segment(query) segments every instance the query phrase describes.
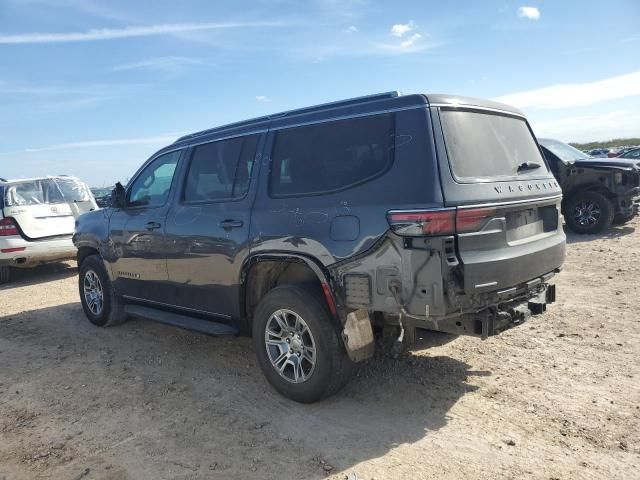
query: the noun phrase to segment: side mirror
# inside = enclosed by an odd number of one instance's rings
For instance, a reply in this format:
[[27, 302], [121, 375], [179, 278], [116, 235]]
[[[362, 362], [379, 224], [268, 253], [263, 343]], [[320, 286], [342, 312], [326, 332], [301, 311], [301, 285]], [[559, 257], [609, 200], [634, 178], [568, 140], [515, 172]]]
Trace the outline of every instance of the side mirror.
[[125, 204], [125, 199], [126, 193], [124, 188], [120, 182], [117, 182], [114, 189], [112, 190], [111, 197], [111, 206], [115, 208], [124, 208]]

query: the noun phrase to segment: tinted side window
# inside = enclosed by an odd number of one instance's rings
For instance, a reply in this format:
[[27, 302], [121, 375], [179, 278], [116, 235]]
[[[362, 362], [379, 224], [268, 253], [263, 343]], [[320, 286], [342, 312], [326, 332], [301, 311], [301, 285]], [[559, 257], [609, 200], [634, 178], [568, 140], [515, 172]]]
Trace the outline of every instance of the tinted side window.
[[241, 137], [204, 144], [195, 147], [186, 180], [184, 195], [184, 201], [206, 201], [239, 198], [244, 196], [248, 190], [258, 139], [258, 135]]
[[336, 191], [365, 181], [382, 173], [390, 166], [393, 159], [394, 131], [394, 117], [390, 113], [362, 118], [357, 118], [281, 130], [276, 133], [270, 181], [270, 192], [272, 196], [302, 195]]
[[176, 151], [161, 156], [152, 161], [142, 172], [136, 179], [129, 190], [128, 206], [143, 206], [156, 207], [164, 205], [166, 203], [170, 190], [172, 181], [181, 152]]

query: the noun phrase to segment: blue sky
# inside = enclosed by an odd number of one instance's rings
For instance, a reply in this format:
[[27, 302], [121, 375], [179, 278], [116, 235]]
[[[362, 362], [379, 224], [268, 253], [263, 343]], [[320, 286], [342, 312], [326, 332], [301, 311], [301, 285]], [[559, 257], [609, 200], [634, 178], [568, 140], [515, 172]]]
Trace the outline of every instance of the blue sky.
[[266, 0], [218, 2], [198, 1], [0, 0], [0, 176], [9, 178], [62, 173], [76, 175], [97, 186], [127, 179], [149, 155], [182, 134], [242, 119], [322, 102], [385, 91], [450, 93], [500, 99], [523, 108], [537, 134], [576, 142], [640, 134], [640, 0], [579, 1], [575, 0], [507, 1], [458, 0], [454, 2], [432, 1], [315, 0], [309, 1]]

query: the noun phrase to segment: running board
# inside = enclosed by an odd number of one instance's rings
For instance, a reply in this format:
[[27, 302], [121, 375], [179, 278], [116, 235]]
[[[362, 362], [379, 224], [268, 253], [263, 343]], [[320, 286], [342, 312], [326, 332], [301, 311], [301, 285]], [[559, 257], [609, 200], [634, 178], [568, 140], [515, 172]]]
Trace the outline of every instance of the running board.
[[232, 326], [223, 323], [197, 318], [140, 305], [126, 305], [124, 309], [126, 315], [153, 321], [173, 326], [214, 336], [223, 336], [236, 335], [240, 332]]

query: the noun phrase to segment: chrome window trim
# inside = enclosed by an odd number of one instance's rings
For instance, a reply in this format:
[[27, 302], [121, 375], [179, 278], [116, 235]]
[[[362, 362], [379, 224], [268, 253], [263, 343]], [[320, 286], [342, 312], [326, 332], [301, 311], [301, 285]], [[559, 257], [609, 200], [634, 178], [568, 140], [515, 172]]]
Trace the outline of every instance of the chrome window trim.
[[533, 203], [546, 202], [551, 203], [551, 201], [561, 200], [564, 195], [560, 194], [558, 195], [543, 197], [539, 197], [531, 199], [527, 199], [501, 202], [502, 201], [496, 201], [482, 204], [464, 205], [453, 207], [437, 207], [433, 208], [427, 207], [423, 209], [409, 209], [391, 210], [387, 213], [407, 213], [431, 211], [446, 211], [458, 209], [470, 209], [494, 206], [503, 206]]

